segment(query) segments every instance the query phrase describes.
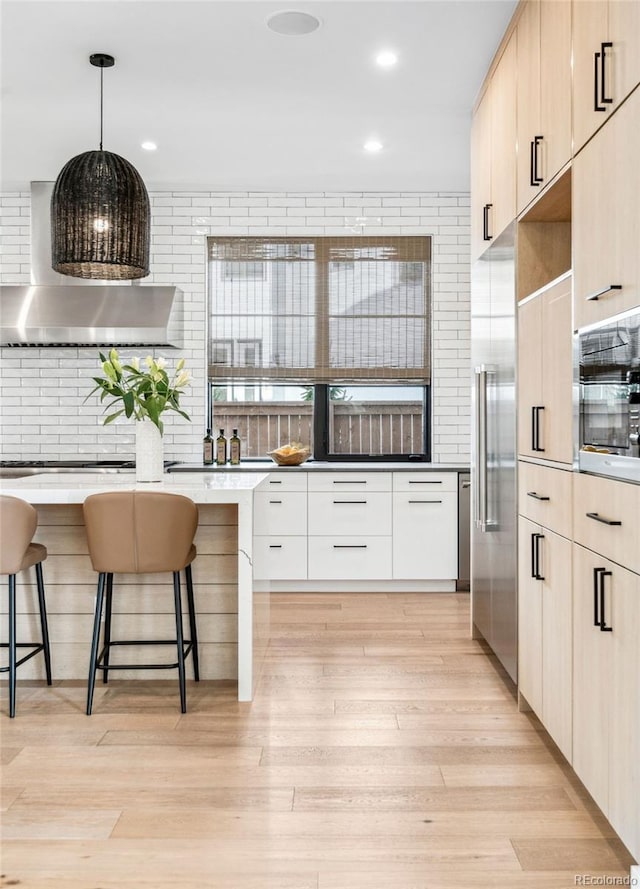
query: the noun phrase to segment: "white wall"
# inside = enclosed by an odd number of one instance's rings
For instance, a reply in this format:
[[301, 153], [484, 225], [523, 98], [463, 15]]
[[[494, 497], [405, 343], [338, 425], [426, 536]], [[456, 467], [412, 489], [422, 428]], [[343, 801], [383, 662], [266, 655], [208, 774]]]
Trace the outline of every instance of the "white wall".
[[[165, 435], [166, 459], [200, 460], [205, 420], [205, 339], [206, 235], [351, 235], [357, 218], [367, 217], [365, 234], [433, 235], [433, 462], [468, 463], [469, 455], [470, 392], [469, 195], [460, 193], [283, 193], [159, 192], [151, 194], [152, 216], [151, 274], [144, 282], [177, 285], [185, 292], [186, 347], [182, 352], [196, 380], [183, 405], [193, 421], [167, 419]], [[98, 368], [97, 349], [4, 349], [0, 349], [0, 455], [2, 459], [133, 458], [134, 442], [132, 423], [122, 420], [104, 429], [101, 410], [96, 396], [82, 404], [92, 387], [91, 376]], [[30, 283], [30, 199], [28, 193], [0, 195], [1, 283]], [[157, 350], [172, 362], [178, 357], [173, 350]]]

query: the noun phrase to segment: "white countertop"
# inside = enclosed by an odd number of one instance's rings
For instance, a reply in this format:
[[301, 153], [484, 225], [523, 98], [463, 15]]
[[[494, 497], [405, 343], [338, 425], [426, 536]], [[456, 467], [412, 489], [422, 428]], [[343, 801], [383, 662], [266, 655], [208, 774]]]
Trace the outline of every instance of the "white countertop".
[[299, 466], [280, 466], [271, 461], [248, 461], [237, 466], [227, 466], [223, 470], [214, 465], [209, 466], [193, 463], [178, 464], [172, 468], [171, 474], [189, 472], [209, 473], [270, 472], [358, 472], [469, 472], [469, 465], [416, 462], [407, 461], [401, 462], [395, 462], [373, 461], [369, 462], [349, 461], [308, 461]]
[[199, 472], [172, 474], [165, 473], [161, 482], [153, 483], [135, 482], [135, 473], [44, 473], [13, 479], [3, 479], [0, 483], [0, 493], [21, 498], [33, 504], [80, 504], [91, 494], [109, 492], [117, 489], [124, 490], [157, 491], [184, 495], [201, 504], [224, 504], [241, 502], [268, 476], [265, 472], [237, 473], [220, 472], [211, 474]]

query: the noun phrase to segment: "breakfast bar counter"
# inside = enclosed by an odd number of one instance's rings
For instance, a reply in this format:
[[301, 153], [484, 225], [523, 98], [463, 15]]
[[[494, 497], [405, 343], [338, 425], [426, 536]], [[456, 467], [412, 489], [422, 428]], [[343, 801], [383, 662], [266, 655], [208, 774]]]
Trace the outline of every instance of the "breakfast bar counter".
[[[46, 545], [49, 553], [44, 568], [54, 679], [86, 679], [97, 576], [89, 559], [81, 506], [88, 495], [116, 490], [142, 490], [181, 494], [193, 500], [199, 507], [199, 526], [195, 541], [199, 553], [193, 565], [194, 588], [199, 627], [201, 675], [203, 679], [238, 679], [238, 700], [251, 701], [269, 631], [268, 597], [254, 593], [252, 568], [253, 492], [266, 477], [266, 473], [166, 474], [159, 483], [136, 483], [133, 473], [43, 474], [1, 481], [0, 493], [22, 498], [38, 508], [39, 523], [35, 541]], [[121, 638], [170, 638], [173, 615], [171, 575], [120, 575], [115, 579], [120, 594], [114, 597], [114, 632]], [[27, 574], [19, 579], [18, 638], [35, 638], [38, 632], [35, 578]], [[20, 678], [39, 678], [37, 658], [24, 667]], [[122, 678], [148, 678], [148, 671], [122, 672]], [[156, 660], [166, 657], [166, 649], [158, 648]]]

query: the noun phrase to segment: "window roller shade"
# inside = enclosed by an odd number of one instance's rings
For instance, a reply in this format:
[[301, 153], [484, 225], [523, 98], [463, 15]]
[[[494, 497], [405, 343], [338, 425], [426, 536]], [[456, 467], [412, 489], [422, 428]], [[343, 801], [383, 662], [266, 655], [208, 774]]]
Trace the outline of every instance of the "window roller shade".
[[242, 382], [271, 381], [327, 384], [364, 381], [430, 383], [430, 237], [209, 238], [209, 376], [213, 381]]

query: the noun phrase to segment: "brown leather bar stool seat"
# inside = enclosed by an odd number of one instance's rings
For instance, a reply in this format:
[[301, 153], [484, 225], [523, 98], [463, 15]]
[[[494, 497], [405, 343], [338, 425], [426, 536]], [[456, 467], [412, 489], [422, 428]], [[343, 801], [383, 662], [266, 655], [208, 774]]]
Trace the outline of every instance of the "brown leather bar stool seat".
[[[96, 672], [101, 669], [105, 684], [111, 670], [164, 669], [178, 669], [181, 711], [186, 712], [185, 658], [191, 653], [195, 680], [199, 681], [198, 645], [191, 565], [197, 554], [193, 542], [198, 523], [198, 509], [193, 501], [181, 495], [141, 491], [123, 491], [92, 495], [85, 500], [83, 509], [90, 556], [94, 571], [99, 572], [87, 694], [87, 715], [91, 715]], [[114, 641], [111, 637], [113, 582], [113, 574], [140, 574], [169, 572], [173, 574], [176, 638]], [[177, 647], [177, 661], [172, 663], [136, 664], [110, 664], [110, 653], [113, 646], [171, 644]], [[190, 631], [190, 639], [184, 640], [180, 573], [185, 570]], [[100, 625], [105, 597], [106, 601], [103, 646], [99, 652]]]
[[[37, 511], [32, 505], [19, 498], [0, 495], [0, 574], [8, 576], [9, 603], [8, 608], [9, 625], [8, 642], [0, 644], [2, 648], [8, 648], [9, 656], [8, 666], [1, 667], [0, 672], [9, 672], [9, 707], [10, 717], [15, 717], [16, 683], [16, 668], [42, 651], [44, 658], [47, 684], [51, 685], [51, 663], [42, 567], [42, 563], [47, 557], [46, 546], [31, 543], [37, 527]], [[16, 642], [16, 574], [35, 566], [42, 638], [42, 643]], [[27, 648], [31, 649], [23, 658], [17, 659], [17, 648]]]

